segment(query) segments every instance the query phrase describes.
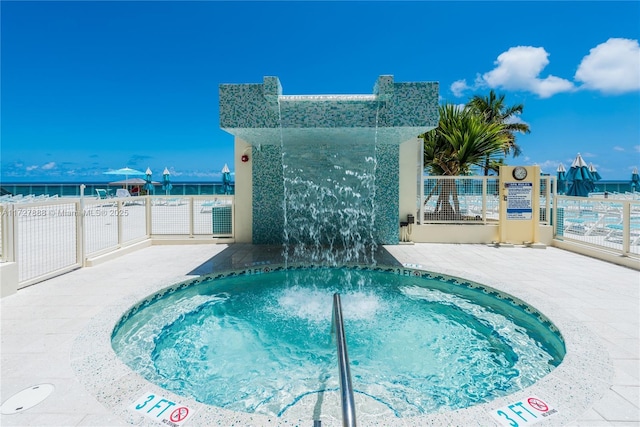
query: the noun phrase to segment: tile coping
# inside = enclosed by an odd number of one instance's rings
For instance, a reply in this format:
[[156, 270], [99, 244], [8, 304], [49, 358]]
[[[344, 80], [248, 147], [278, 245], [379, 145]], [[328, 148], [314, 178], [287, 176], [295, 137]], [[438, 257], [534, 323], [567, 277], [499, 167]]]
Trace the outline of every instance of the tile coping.
[[[516, 304], [524, 302], [538, 311], [540, 321], [557, 326], [565, 342], [566, 354], [560, 365], [533, 385], [510, 395], [464, 409], [427, 414], [414, 417], [398, 418], [389, 412], [375, 415], [357, 414], [360, 426], [397, 424], [401, 421], [405, 426], [443, 425], [500, 425], [490, 414], [495, 410], [533, 395], [544, 399], [559, 412], [538, 424], [566, 424], [577, 419], [605, 394], [611, 383], [614, 371], [609, 355], [599, 338], [578, 322], [564, 315], [553, 302], [537, 297], [526, 290], [508, 283], [466, 274], [463, 279], [459, 273], [445, 268], [427, 271], [414, 264], [406, 267], [392, 266], [360, 267], [364, 269], [392, 270], [398, 274], [411, 274], [431, 278], [443, 276], [457, 284], [476, 284], [496, 291], [500, 298]], [[289, 411], [281, 417], [236, 412], [198, 402], [191, 398], [180, 396], [147, 381], [120, 361], [111, 346], [111, 334], [122, 318], [145, 302], [175, 289], [196, 284], [208, 279], [238, 275], [257, 274], [284, 269], [283, 265], [259, 265], [194, 277], [184, 280], [184, 276], [147, 285], [107, 307], [98, 315], [94, 317], [74, 341], [71, 352], [71, 365], [78, 379], [93, 396], [115, 414], [131, 424], [142, 425], [159, 425], [128, 408], [145, 392], [156, 393], [192, 408], [195, 412], [185, 425], [289, 426], [310, 424], [313, 404], [302, 399], [295, 406], [312, 405], [295, 417], [296, 411]], [[322, 418], [324, 425], [340, 425], [339, 415], [332, 419], [325, 419], [325, 413]], [[311, 268], [313, 265], [294, 265], [287, 268]], [[356, 394], [356, 406], [365, 398]], [[335, 395], [324, 400], [335, 399]], [[334, 392], [324, 392], [330, 396]]]

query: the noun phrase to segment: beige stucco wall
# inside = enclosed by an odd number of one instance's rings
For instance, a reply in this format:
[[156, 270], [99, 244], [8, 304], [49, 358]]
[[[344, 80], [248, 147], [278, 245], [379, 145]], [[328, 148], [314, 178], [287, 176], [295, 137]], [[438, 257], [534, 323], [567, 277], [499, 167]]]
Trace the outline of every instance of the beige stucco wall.
[[[252, 189], [253, 185], [252, 178], [252, 162], [251, 145], [238, 138], [235, 138], [234, 158], [235, 172], [235, 196], [234, 223], [235, 241], [241, 243], [252, 243]], [[249, 156], [248, 162], [242, 162], [241, 157], [245, 154]]]
[[399, 216], [400, 222], [406, 221], [409, 214], [416, 215], [417, 206], [418, 182], [418, 163], [422, 160], [418, 158], [419, 140], [416, 138], [400, 144], [399, 151]]

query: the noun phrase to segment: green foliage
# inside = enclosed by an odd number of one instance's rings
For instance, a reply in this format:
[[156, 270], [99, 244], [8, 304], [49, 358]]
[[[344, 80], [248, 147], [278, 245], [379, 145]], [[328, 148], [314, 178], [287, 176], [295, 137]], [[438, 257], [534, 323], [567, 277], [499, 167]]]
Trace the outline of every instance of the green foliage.
[[[499, 123], [504, 125], [503, 132], [507, 135], [507, 139], [503, 148], [504, 156], [511, 154], [515, 157], [521, 154], [521, 148], [516, 142], [515, 132], [526, 133], [530, 133], [530, 127], [525, 123], [512, 121], [523, 112], [524, 104], [517, 104], [513, 106], [507, 106], [505, 100], [505, 94], [497, 95], [492, 89], [488, 96], [484, 97], [477, 95], [473, 96], [466, 106], [475, 113], [483, 117], [485, 122], [490, 123]], [[488, 175], [489, 170], [496, 170], [497, 165], [491, 159], [485, 158], [484, 175]]]
[[469, 108], [461, 108], [448, 103], [439, 107], [440, 118], [439, 127], [424, 134], [424, 166], [431, 175], [465, 175], [470, 173], [470, 169], [474, 166], [483, 167], [487, 158], [496, 160], [504, 153], [504, 147], [508, 139], [504, 124], [487, 122], [479, 115]]

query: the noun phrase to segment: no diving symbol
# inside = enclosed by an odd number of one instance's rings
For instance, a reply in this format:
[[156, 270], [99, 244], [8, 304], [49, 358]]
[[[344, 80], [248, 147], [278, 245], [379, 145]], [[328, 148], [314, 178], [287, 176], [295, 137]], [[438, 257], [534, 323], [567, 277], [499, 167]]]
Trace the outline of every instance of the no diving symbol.
[[528, 400], [529, 405], [535, 409], [541, 412], [547, 412], [549, 409], [545, 402], [542, 401], [536, 398], [531, 397]]
[[170, 416], [170, 420], [175, 423], [181, 422], [182, 421], [188, 416], [189, 411], [187, 407], [179, 407], [172, 412]]

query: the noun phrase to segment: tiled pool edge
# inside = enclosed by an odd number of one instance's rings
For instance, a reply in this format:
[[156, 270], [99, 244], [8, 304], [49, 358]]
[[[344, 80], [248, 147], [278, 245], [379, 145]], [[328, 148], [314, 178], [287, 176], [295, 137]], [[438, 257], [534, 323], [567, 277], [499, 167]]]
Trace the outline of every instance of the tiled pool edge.
[[[559, 329], [565, 340], [567, 352], [564, 360], [555, 370], [532, 386], [508, 396], [496, 399], [488, 403], [456, 411], [450, 411], [410, 418], [402, 418], [402, 423], [407, 426], [440, 425], [499, 425], [491, 416], [491, 411], [534, 394], [548, 401], [559, 412], [541, 424], [564, 425], [577, 419], [602, 397], [612, 383], [613, 369], [608, 353], [598, 338], [577, 321], [555, 314], [560, 312], [551, 302], [531, 295], [521, 288], [502, 282], [489, 280], [467, 274], [462, 277], [456, 272], [442, 269], [437, 272], [430, 270], [431, 273], [442, 274], [480, 283], [525, 301], [551, 320]], [[312, 420], [284, 417], [279, 418], [234, 412], [198, 403], [191, 399], [176, 395], [152, 384], [133, 372], [118, 359], [110, 344], [111, 332], [121, 316], [140, 301], [161, 290], [181, 282], [202, 281], [204, 277], [195, 277], [186, 281], [184, 277], [167, 280], [138, 289], [115, 304], [107, 307], [97, 316], [93, 318], [87, 327], [75, 340], [71, 352], [71, 365], [79, 381], [99, 402], [128, 423], [140, 425], [159, 425], [134, 413], [127, 407], [147, 391], [155, 391], [162, 395], [176, 400], [196, 410], [196, 414], [188, 421], [188, 425], [308, 425]], [[360, 425], [388, 425], [391, 420], [378, 418], [369, 420], [364, 416], [358, 419]], [[393, 418], [393, 423], [398, 425], [399, 419]]]

